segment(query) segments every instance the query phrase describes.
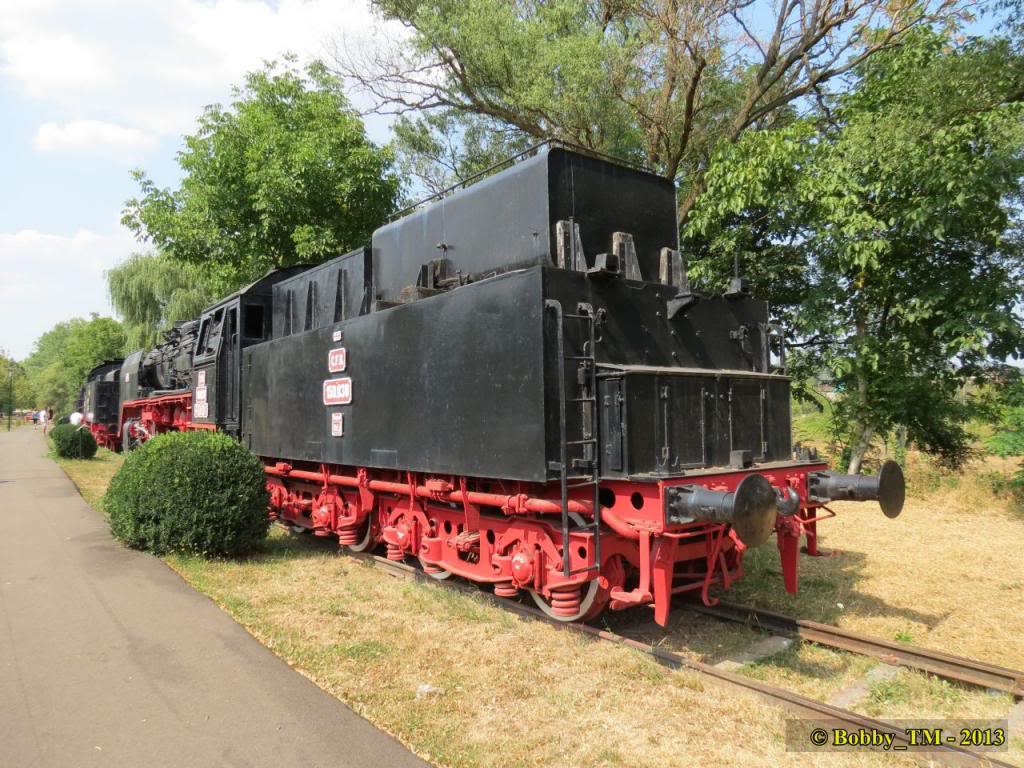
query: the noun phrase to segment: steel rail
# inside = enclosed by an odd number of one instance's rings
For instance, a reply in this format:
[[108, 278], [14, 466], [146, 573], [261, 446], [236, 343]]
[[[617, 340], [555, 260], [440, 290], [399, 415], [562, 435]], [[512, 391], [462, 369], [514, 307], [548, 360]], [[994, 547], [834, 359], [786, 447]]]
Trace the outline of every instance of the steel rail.
[[897, 752], [925, 765], [941, 764], [953, 768], [1018, 768], [1011, 764], [965, 748], [948, 744], [936, 745], [927, 751], [913, 750], [908, 735], [888, 723], [853, 712], [693, 660], [676, 653], [582, 623], [566, 623], [550, 618], [541, 611], [507, 599], [498, 598], [471, 586], [450, 580], [441, 581], [430, 577], [418, 568], [377, 555], [340, 550], [342, 554], [380, 569], [389, 574], [451, 589], [487, 600], [491, 604], [527, 619], [539, 621], [564, 630], [586, 635], [598, 640], [624, 646], [648, 655], [660, 664], [672, 669], [692, 671], [713, 679], [724, 686], [754, 694], [801, 717], [828, 720], [830, 725], [840, 724], [849, 729], [880, 730], [894, 735], [893, 745], [898, 748]]
[[791, 636], [820, 645], [876, 658], [887, 664], [907, 667], [947, 679], [982, 687], [1004, 691], [1018, 697], [1024, 697], [1024, 672], [935, 650], [908, 645], [862, 634], [831, 625], [793, 617], [762, 609], [722, 601], [711, 607], [693, 602], [680, 602], [680, 607], [719, 619], [737, 622], [778, 634]]

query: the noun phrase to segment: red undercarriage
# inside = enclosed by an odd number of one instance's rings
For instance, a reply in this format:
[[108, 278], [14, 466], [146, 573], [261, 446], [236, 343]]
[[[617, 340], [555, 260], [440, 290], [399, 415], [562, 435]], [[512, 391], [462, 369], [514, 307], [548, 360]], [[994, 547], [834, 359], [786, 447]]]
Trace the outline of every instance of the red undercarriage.
[[[713, 490], [731, 491], [752, 471], [726, 471], [648, 483], [602, 482], [602, 531], [600, 572], [584, 570], [595, 562], [594, 533], [587, 531], [569, 531], [570, 571], [584, 571], [566, 578], [563, 571], [561, 509], [558, 487], [326, 465], [301, 466], [280, 462], [266, 466], [271, 494], [271, 514], [275, 519], [322, 536], [337, 536], [341, 543], [360, 551], [384, 544], [391, 560], [418, 557], [427, 573], [441, 579], [453, 574], [480, 583], [492, 584], [497, 595], [511, 598], [526, 589], [553, 615], [563, 619], [592, 618], [608, 607], [614, 610], [652, 603], [656, 622], [666, 624], [672, 595], [694, 591], [707, 605], [715, 602], [709, 591], [714, 584], [726, 588], [742, 575], [743, 545], [727, 525], [699, 523], [667, 528], [664, 523], [664, 492], [670, 485], [701, 484]], [[815, 530], [821, 508], [807, 503], [807, 473], [825, 468], [823, 464], [756, 469], [778, 489], [793, 488], [801, 499], [801, 513], [777, 521], [776, 529], [787, 591], [796, 592], [799, 538], [806, 533], [808, 554], [817, 554]], [[569, 511], [584, 520], [591, 517], [591, 501], [582, 495], [570, 496]]]
[[[744, 546], [727, 525], [704, 523], [665, 527], [665, 489], [674, 485], [701, 484], [712, 490], [733, 491], [742, 479], [756, 470], [778, 489], [793, 488], [800, 500], [799, 514], [777, 519], [776, 532], [786, 590], [796, 592], [800, 536], [806, 534], [808, 555], [817, 555], [816, 522], [833, 514], [807, 500], [807, 474], [828, 468], [823, 464], [762, 467], [752, 470], [699, 474], [653, 482], [610, 481], [601, 483], [602, 521], [600, 570], [593, 569], [596, 549], [593, 531], [570, 530], [568, 542], [563, 542], [558, 484], [541, 485], [326, 465], [299, 465], [265, 459], [272, 518], [320, 536], [336, 536], [340, 543], [360, 552], [385, 545], [389, 559], [418, 558], [427, 573], [439, 579], [454, 575], [493, 587], [496, 595], [512, 598], [525, 589], [549, 614], [565, 620], [593, 618], [607, 608], [618, 610], [645, 604], [653, 605], [655, 621], [666, 624], [673, 594], [697, 593], [705, 604], [713, 604], [712, 586], [727, 588], [742, 575]], [[191, 392], [124, 402], [119, 422], [138, 443], [163, 432], [214, 428], [191, 420]], [[593, 517], [589, 490], [570, 492], [569, 511], [579, 524]], [[89, 425], [98, 443], [116, 451], [122, 434], [97, 423]], [[568, 545], [570, 570], [582, 572], [564, 576], [562, 546]]]
[[124, 402], [121, 407], [118, 425], [111, 425], [86, 422], [98, 444], [115, 451], [122, 448], [122, 430], [126, 424], [128, 436], [134, 443], [140, 443], [160, 433], [171, 431], [188, 431], [202, 429], [216, 429], [213, 424], [196, 423], [191, 420], [192, 410], [192, 396], [190, 390], [150, 398], [146, 398]]

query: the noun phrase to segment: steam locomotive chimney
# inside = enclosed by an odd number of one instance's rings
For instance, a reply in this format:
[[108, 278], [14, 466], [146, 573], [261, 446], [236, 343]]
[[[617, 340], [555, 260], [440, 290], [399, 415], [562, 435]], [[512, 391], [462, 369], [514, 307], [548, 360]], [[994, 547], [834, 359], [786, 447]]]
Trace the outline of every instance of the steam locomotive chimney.
[[813, 473], [808, 476], [809, 495], [810, 501], [825, 502], [836, 500], [847, 500], [858, 501], [877, 500], [884, 514], [891, 519], [900, 516], [905, 500], [905, 482], [902, 470], [895, 461], [890, 460], [885, 462], [877, 476], [848, 475], [827, 471]]

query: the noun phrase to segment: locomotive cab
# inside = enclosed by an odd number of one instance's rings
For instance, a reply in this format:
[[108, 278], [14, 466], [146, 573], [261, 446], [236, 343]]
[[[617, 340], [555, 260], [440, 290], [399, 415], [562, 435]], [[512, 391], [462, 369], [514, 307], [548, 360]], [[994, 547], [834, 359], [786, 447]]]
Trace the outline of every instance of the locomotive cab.
[[272, 336], [273, 322], [272, 286], [309, 267], [297, 266], [269, 271], [264, 277], [205, 310], [201, 316], [193, 355], [190, 387], [192, 394], [192, 423], [209, 428], [217, 428], [236, 436], [240, 433], [242, 415], [240, 405], [242, 370], [242, 351], [249, 346], [263, 342]]

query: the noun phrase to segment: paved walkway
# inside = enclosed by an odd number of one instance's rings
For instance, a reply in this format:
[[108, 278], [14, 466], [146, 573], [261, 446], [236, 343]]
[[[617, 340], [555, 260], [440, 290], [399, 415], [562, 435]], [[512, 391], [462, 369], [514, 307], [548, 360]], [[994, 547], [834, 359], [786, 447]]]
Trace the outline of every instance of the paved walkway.
[[1, 768], [154, 767], [272, 766], [276, 768], [383, 766], [424, 768], [426, 764], [296, 672], [262, 646], [212, 602], [189, 587], [157, 558], [123, 549], [113, 542], [103, 519], [86, 505], [59, 467], [46, 457], [42, 434], [29, 426], [0, 433], [0, 764]]

